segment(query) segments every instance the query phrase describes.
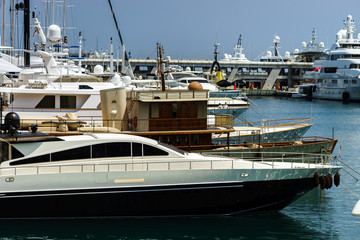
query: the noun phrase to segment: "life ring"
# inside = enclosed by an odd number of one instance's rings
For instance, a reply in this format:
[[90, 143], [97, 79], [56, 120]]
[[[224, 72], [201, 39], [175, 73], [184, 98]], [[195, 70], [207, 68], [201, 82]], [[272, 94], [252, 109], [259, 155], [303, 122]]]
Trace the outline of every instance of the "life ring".
[[133, 120], [133, 124], [136, 129], [137, 126], [137, 120], [138, 120], [136, 116], [135, 116]]

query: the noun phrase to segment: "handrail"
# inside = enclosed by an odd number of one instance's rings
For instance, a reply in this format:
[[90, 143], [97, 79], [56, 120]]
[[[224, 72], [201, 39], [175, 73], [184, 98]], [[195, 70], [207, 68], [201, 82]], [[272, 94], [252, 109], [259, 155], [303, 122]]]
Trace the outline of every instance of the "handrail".
[[[331, 156], [323, 154], [304, 154], [300, 157], [286, 158], [286, 162], [280, 158], [259, 159], [261, 158], [251, 159], [247, 159], [244, 161], [238, 162], [242, 159], [231, 159], [233, 158], [216, 160], [197, 160], [175, 161], [133, 162], [108, 163], [104, 164], [95, 163], [81, 164], [69, 164], [65, 165], [59, 164], [36, 166], [26, 166], [8, 167], [0, 168], [0, 173], [3, 175], [7, 175], [12, 176], [34, 174], [36, 175], [41, 174], [51, 174], [87, 172], [102, 172], [125, 171], [142, 171], [171, 170], [198, 170], [202, 169], [205, 170], [228, 169], [256, 169], [256, 164], [261, 163], [266, 165], [270, 168], [275, 168], [277, 162], [289, 163], [282, 169], [304, 168], [308, 168], [312, 167], [314, 157], [319, 157], [320, 162], [315, 164], [319, 168], [329, 167], [327, 159]], [[309, 157], [304, 157], [304, 155], [309, 155]], [[242, 165], [238, 167], [237, 163]], [[260, 168], [264, 170], [268, 168]]]
[[[237, 124], [249, 124], [258, 123], [271, 122], [275, 122], [286, 121], [301, 120], [299, 121], [292, 122], [290, 123], [286, 123], [289, 124], [293, 124], [305, 122], [309, 121], [313, 119], [314, 118], [310, 117], [308, 118], [300, 118], [284, 119], [276, 119], [272, 120], [258, 121], [254, 121], [240, 122], [234, 123], [234, 125]], [[282, 125], [281, 123], [280, 125]]]

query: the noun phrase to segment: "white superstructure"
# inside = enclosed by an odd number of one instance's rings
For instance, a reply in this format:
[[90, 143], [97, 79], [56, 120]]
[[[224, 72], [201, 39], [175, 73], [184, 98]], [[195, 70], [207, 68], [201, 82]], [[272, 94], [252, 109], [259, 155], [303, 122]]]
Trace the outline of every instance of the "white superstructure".
[[320, 61], [315, 61], [314, 64], [315, 70], [312, 72], [307, 72], [304, 76], [304, 78], [313, 80], [316, 86], [313, 92], [313, 98], [349, 101], [360, 101], [360, 34], [356, 37], [354, 37], [355, 23], [350, 14], [347, 18], [344, 22], [345, 27], [337, 33], [335, 42], [329, 50], [326, 60]]

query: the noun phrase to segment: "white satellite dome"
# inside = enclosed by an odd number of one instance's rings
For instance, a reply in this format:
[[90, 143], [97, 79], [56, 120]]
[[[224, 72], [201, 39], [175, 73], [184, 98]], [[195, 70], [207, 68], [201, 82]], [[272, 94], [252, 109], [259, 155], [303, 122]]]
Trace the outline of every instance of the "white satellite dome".
[[299, 49], [295, 49], [294, 52], [296, 54], [298, 54], [300, 52]]
[[274, 39], [274, 42], [279, 43], [280, 39], [280, 37], [276, 35]]
[[61, 30], [59, 26], [55, 25], [50, 25], [47, 32], [47, 38], [52, 42], [59, 42], [61, 39]]
[[191, 71], [191, 68], [190, 67], [186, 67], [185, 70], [186, 71]]
[[227, 60], [229, 60], [229, 55], [225, 53], [224, 55], [224, 59]]
[[94, 68], [94, 74], [103, 74], [104, 73], [104, 69], [103, 66], [99, 65], [96, 65]]
[[306, 42], [302, 42], [302, 47], [305, 48], [306, 48], [307, 45]]
[[266, 56], [269, 57], [273, 56], [272, 55], [271, 51], [267, 51], [267, 52]]
[[285, 52], [285, 57], [290, 58], [290, 52], [288, 51]]
[[342, 30], [338, 31], [336, 38], [337, 36], [337, 40], [344, 39], [346, 39], [346, 31], [347, 33], [346, 29], [340, 29]]
[[123, 83], [125, 86], [129, 86], [131, 83], [131, 78], [128, 76], [124, 76], [123, 78], [122, 76]]
[[119, 75], [120, 74], [114, 74], [114, 75], [110, 80], [110, 82], [114, 84], [115, 85], [119, 85], [120, 84], [121, 78]]
[[320, 48], [324, 48], [324, 42], [320, 42], [319, 45]]

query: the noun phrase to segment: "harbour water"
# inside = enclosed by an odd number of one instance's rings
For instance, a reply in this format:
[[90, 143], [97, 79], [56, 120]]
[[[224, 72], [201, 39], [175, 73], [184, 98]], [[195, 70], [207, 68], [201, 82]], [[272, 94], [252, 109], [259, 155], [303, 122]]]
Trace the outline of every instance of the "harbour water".
[[[214, 217], [132, 218], [81, 219], [0, 220], [0, 239], [217, 239], [354, 239], [358, 239], [360, 232], [360, 218], [352, 216], [351, 212], [358, 199], [355, 195], [360, 195], [360, 185], [354, 177], [360, 178], [360, 176], [348, 168], [344, 169], [350, 171], [354, 178], [341, 169], [341, 185], [325, 191], [315, 189], [306, 195], [279, 212], [254, 213], [237, 216]], [[262, 98], [252, 99], [252, 106], [275, 119], [313, 117], [315, 123], [304, 136], [313, 136], [334, 137], [340, 139], [333, 154], [339, 156], [341, 145], [341, 160], [360, 173], [360, 103], [343, 104], [339, 102], [314, 100], [313, 102], [286, 98]], [[248, 118], [253, 121], [262, 119], [253, 110], [249, 109]]]

